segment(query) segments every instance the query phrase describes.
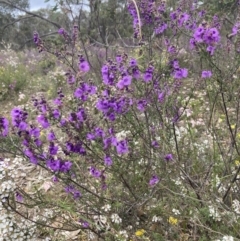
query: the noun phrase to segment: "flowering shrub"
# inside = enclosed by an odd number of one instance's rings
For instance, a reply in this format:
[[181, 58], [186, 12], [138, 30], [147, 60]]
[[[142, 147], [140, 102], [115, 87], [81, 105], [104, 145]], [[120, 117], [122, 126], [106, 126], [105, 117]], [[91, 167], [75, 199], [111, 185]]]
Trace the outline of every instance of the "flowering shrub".
[[[43, 96], [33, 96], [31, 111], [19, 106], [12, 109], [10, 118], [0, 117], [1, 152], [21, 156], [23, 165], [28, 163], [43, 175], [45, 179], [26, 187], [9, 182], [2, 182], [3, 193], [1, 199], [4, 207], [27, 219], [55, 240], [72, 235], [86, 235], [90, 239], [101, 238], [105, 240], [208, 240], [218, 239], [225, 240], [239, 239], [239, 203], [237, 198], [240, 167], [236, 162], [240, 157], [238, 130], [240, 61], [239, 30], [239, 23], [234, 23], [229, 33], [232, 37], [224, 38], [221, 32], [225, 24], [219, 16], [205, 18], [206, 12], [202, 10], [196, 1], [182, 1], [177, 9], [170, 9], [164, 1], [129, 1], [128, 9], [133, 19], [134, 37], [140, 41], [135, 50], [128, 52], [119, 51], [115, 59], [107, 59], [101, 69], [95, 73], [89, 60], [87, 51], [78, 50], [78, 33], [75, 25], [71, 34], [60, 28], [59, 33], [70, 47], [52, 52], [65, 67], [65, 85], [59, 89], [54, 99], [50, 100]], [[35, 32], [33, 39], [41, 53], [49, 50]], [[50, 236], [52, 230], [59, 230], [59, 237]], [[34, 211], [37, 207], [41, 210], [39, 215], [34, 215]], [[102, 81], [94, 79], [99, 73]], [[226, 67], [224, 57], [229, 59]], [[52, 209], [51, 214], [46, 214], [48, 209]], [[13, 146], [5, 145], [6, 141]]]

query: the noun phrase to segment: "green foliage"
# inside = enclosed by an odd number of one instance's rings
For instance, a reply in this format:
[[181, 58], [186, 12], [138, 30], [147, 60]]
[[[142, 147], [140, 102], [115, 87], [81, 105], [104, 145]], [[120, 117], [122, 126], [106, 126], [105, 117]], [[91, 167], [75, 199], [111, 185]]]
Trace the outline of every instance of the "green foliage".
[[1, 100], [3, 100], [10, 97], [11, 99], [13, 95], [14, 95], [25, 89], [26, 87], [30, 78], [30, 76], [25, 66], [23, 65], [19, 65], [15, 67], [9, 65], [5, 67], [0, 67], [0, 85], [1, 89], [0, 92], [1, 96]]

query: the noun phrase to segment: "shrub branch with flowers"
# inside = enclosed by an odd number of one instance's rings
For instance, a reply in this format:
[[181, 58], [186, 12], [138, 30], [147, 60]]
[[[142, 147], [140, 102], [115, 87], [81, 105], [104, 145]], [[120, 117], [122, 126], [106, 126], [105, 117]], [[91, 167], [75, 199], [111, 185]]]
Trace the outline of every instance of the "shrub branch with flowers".
[[[240, 204], [239, 199], [240, 158], [239, 111], [240, 102], [239, 93], [240, 67], [240, 21], [233, 22], [230, 30], [224, 28], [224, 16], [211, 16], [195, 1], [181, 1], [176, 9], [169, 8], [166, 1], [132, 0], [128, 4], [128, 11], [132, 17], [136, 46], [130, 50], [120, 50], [114, 59], [106, 59], [99, 71], [94, 68], [87, 45], [81, 46], [77, 26], [73, 26], [73, 32], [69, 33], [62, 28], [58, 31], [66, 43], [62, 49], [52, 49], [41, 40], [36, 32], [33, 39], [40, 52], [46, 52], [55, 55], [56, 61], [60, 61], [65, 69], [66, 84], [59, 88], [56, 98], [50, 100], [43, 96], [32, 96], [32, 110], [17, 106], [11, 110], [11, 118], [0, 117], [1, 152], [3, 156], [1, 164], [1, 212], [16, 213], [16, 219], [27, 219], [29, 231], [21, 231], [16, 222], [0, 226], [4, 231], [3, 240], [13, 240], [20, 232], [22, 240], [30, 240], [34, 234], [33, 241], [45, 234], [45, 240], [68, 240], [72, 237], [93, 240], [100, 238], [104, 240], [240, 240], [239, 225]], [[15, 173], [16, 178], [6, 174], [13, 172], [11, 166], [17, 165], [16, 158], [20, 161], [19, 170], [29, 176], [31, 167], [36, 175], [28, 184], [18, 181], [20, 173]], [[37, 173], [41, 173], [42, 177], [39, 181]]]

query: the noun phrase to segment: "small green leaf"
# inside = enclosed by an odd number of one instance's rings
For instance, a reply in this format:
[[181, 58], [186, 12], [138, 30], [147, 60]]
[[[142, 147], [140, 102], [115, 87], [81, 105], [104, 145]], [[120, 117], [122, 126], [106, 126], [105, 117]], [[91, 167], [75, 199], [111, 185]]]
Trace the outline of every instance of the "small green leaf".
[[50, 10], [54, 12], [58, 10], [58, 5], [57, 4]]

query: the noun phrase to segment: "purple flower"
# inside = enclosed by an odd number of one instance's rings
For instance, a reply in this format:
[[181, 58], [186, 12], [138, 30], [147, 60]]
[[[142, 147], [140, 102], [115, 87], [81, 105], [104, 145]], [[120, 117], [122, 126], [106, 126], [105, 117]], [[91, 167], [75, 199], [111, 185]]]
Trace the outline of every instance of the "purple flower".
[[159, 145], [157, 141], [155, 140], [153, 141], [152, 142], [152, 147], [156, 148], [160, 146]]
[[40, 129], [35, 127], [33, 128], [31, 128], [30, 131], [30, 135], [36, 138], [38, 138], [40, 135]]
[[104, 151], [105, 150], [111, 146], [112, 144], [112, 137], [107, 137], [107, 138], [103, 140], [104, 147]]
[[80, 221], [82, 225], [83, 228], [88, 228], [89, 227], [89, 223], [86, 221]]
[[168, 47], [168, 52], [172, 54], [175, 54], [176, 52], [176, 47], [172, 45]]
[[55, 98], [57, 99], [53, 100], [53, 103], [58, 106], [62, 105], [62, 100], [59, 98]]
[[109, 67], [107, 65], [103, 65], [105, 66], [102, 66], [101, 71], [102, 75], [108, 75]]
[[154, 29], [156, 30], [154, 30], [156, 34], [160, 34], [164, 32], [167, 28], [167, 26], [168, 28], [167, 23], [163, 23], [165, 22], [161, 23], [157, 28]]
[[214, 46], [208, 46], [207, 49], [206, 49], [209, 54], [212, 55], [214, 54], [215, 48]]
[[47, 139], [50, 141], [52, 141], [56, 139], [55, 135], [53, 131], [50, 131], [47, 136]]
[[34, 31], [33, 38], [35, 44], [39, 44], [40, 40], [39, 35], [36, 31], [35, 33]]
[[89, 140], [95, 140], [96, 138], [94, 134], [90, 133], [88, 133], [86, 137], [88, 141]]
[[135, 79], [139, 79], [141, 76], [140, 71], [137, 66], [132, 69], [132, 74]]
[[150, 82], [152, 79], [152, 73], [148, 72], [145, 72], [143, 76], [144, 81], [146, 82]]
[[97, 87], [92, 85], [89, 85], [85, 83], [82, 83], [79, 88], [78, 87], [74, 93], [74, 96], [77, 98], [79, 98], [84, 101], [86, 101], [88, 97], [88, 95], [91, 95], [96, 93], [97, 89]]
[[32, 151], [28, 148], [24, 150], [24, 154], [28, 157], [33, 164], [37, 164], [37, 159], [34, 155]]
[[80, 122], [84, 122], [85, 119], [86, 121], [87, 116], [86, 118], [86, 114], [84, 108], [79, 108], [78, 112], [76, 114], [77, 117]]
[[74, 185], [70, 185], [66, 187], [65, 188], [66, 193], [73, 193], [75, 190], [73, 186]]
[[204, 10], [202, 10], [197, 14], [201, 17], [203, 17], [206, 13], [206, 11]]
[[129, 64], [132, 68], [133, 67], [137, 66], [137, 60], [132, 58], [129, 62]]
[[60, 160], [57, 160], [51, 159], [46, 162], [46, 166], [53, 171], [57, 171], [55, 172], [59, 171], [60, 167]]
[[120, 154], [124, 154], [128, 152], [129, 151], [128, 148], [127, 141], [126, 140], [122, 140], [118, 142], [117, 141], [116, 147], [117, 153]]
[[70, 84], [70, 85], [74, 83], [75, 83], [76, 80], [74, 76], [70, 74], [69, 75], [67, 79], [68, 84]]
[[104, 130], [98, 127], [95, 128], [95, 133], [96, 137], [98, 137], [102, 138], [106, 135], [105, 134]]
[[151, 81], [153, 76], [154, 67], [153, 66], [149, 66], [146, 70], [143, 77], [144, 81], [147, 82]]
[[52, 155], [56, 155], [58, 150], [58, 147], [53, 144], [55, 143], [51, 142], [49, 146], [49, 153]]
[[81, 191], [75, 190], [74, 189], [73, 195], [74, 199], [77, 199], [81, 197], [82, 196], [80, 192]]
[[181, 26], [186, 22], [187, 22], [190, 17], [187, 13], [184, 13], [180, 15], [178, 21], [178, 22], [179, 27], [183, 27]]
[[48, 121], [44, 115], [39, 115], [37, 118], [38, 123], [39, 121], [39, 125], [40, 123], [42, 127], [46, 129], [46, 127], [47, 129], [50, 125]]
[[8, 131], [9, 123], [7, 119], [3, 117], [0, 117], [0, 133], [2, 136], [6, 136], [8, 135]]
[[165, 92], [160, 92], [158, 95], [158, 100], [161, 104], [164, 100], [165, 98]]
[[58, 177], [54, 176], [53, 175], [52, 181], [54, 182], [58, 182], [59, 181]]
[[64, 35], [66, 33], [64, 29], [65, 28], [60, 28], [58, 31], [58, 32], [60, 35]]
[[104, 159], [104, 164], [107, 166], [111, 166], [112, 165], [112, 161], [111, 157], [107, 156], [105, 156]]
[[90, 66], [88, 62], [81, 56], [80, 55], [79, 62], [79, 69], [84, 72], [88, 72], [90, 70]]
[[211, 28], [206, 30], [204, 35], [203, 38], [205, 43], [207, 44], [211, 44], [216, 43], [220, 41], [220, 36], [218, 30], [215, 28]]
[[11, 111], [12, 121], [12, 125], [18, 128], [23, 131], [27, 129], [27, 123], [25, 122], [27, 118], [28, 114], [20, 108], [15, 108]]
[[37, 139], [35, 139], [34, 142], [36, 145], [36, 146], [40, 147], [42, 144], [41, 140]]
[[171, 11], [170, 16], [171, 20], [176, 20], [178, 15], [176, 11], [172, 12]]
[[95, 177], [98, 178], [101, 176], [101, 171], [97, 169], [96, 168], [91, 166], [89, 172], [90, 170], [90, 174]]
[[123, 59], [121, 55], [117, 55], [116, 58], [117, 63], [121, 63]]
[[145, 100], [139, 100], [137, 104], [137, 109], [143, 112], [144, 110], [145, 112], [145, 108], [147, 105], [147, 101]]
[[194, 35], [193, 34], [195, 40], [200, 43], [203, 42], [203, 37], [205, 32], [205, 28], [202, 26], [199, 27], [195, 30]]
[[84, 72], [88, 72], [90, 69], [90, 67], [87, 61], [86, 61], [79, 63], [79, 69]]
[[173, 74], [174, 78], [179, 79], [186, 78], [188, 74], [188, 70], [185, 68], [181, 69], [181, 68], [177, 69], [173, 72]]
[[153, 175], [149, 182], [149, 185], [152, 187], [156, 185], [160, 180], [156, 175]]
[[201, 77], [204, 78], [210, 78], [212, 76], [212, 72], [207, 70], [203, 70], [205, 71], [202, 71]]
[[132, 77], [128, 75], [126, 76], [125, 76], [117, 83], [117, 87], [120, 89], [124, 89], [122, 88], [127, 87], [131, 84], [131, 81]]
[[170, 61], [170, 63], [169, 63], [171, 67], [175, 69], [179, 69], [180, 67], [179, 68], [179, 63], [177, 59], [173, 59], [175, 60]]
[[69, 161], [68, 161], [61, 163], [60, 170], [60, 171], [65, 173], [69, 171], [71, 169], [72, 163]]
[[60, 114], [59, 110], [55, 109], [54, 109], [52, 113], [54, 118], [57, 119], [59, 119], [60, 115]]
[[189, 42], [190, 44], [190, 49], [194, 49], [196, 46], [196, 42], [195, 38], [191, 38]]
[[17, 191], [15, 195], [16, 195], [16, 200], [19, 202], [23, 202], [23, 196]]
[[105, 99], [99, 99], [97, 103], [96, 104], [96, 108], [101, 111], [105, 113], [108, 111], [111, 106], [110, 105], [109, 100]]
[[172, 161], [173, 159], [173, 155], [172, 154], [169, 154], [165, 155], [164, 159], [167, 161]]
[[237, 34], [240, 30], [240, 22], [238, 22], [233, 26], [232, 31], [232, 35], [231, 33], [232, 36], [237, 35]]

